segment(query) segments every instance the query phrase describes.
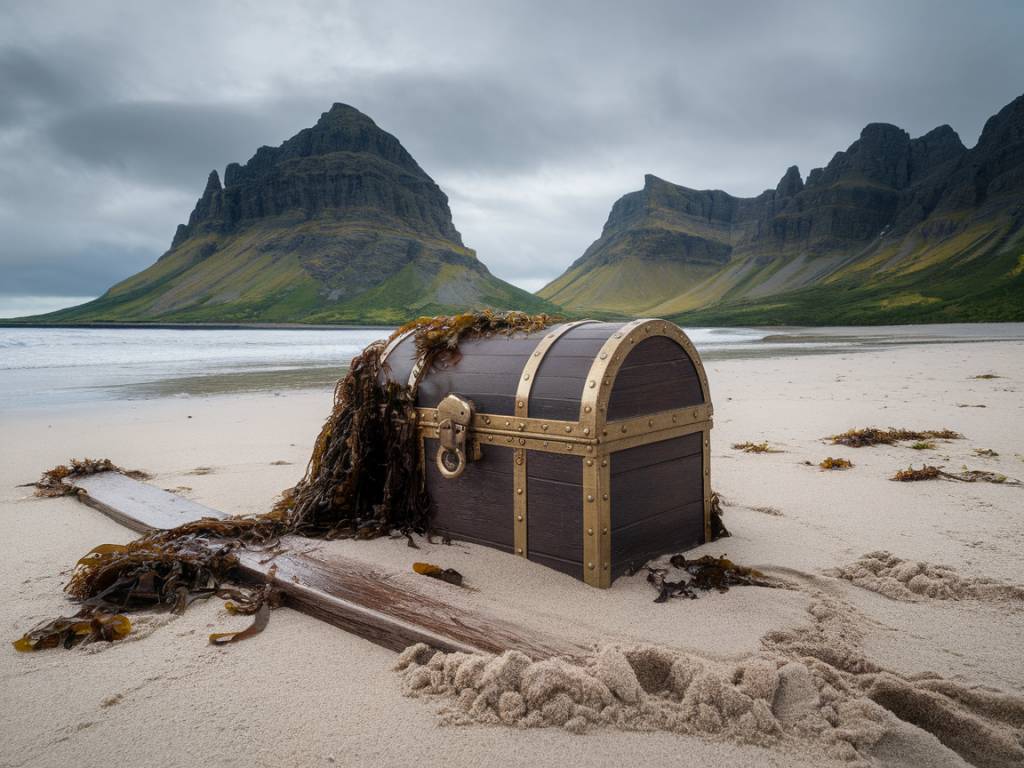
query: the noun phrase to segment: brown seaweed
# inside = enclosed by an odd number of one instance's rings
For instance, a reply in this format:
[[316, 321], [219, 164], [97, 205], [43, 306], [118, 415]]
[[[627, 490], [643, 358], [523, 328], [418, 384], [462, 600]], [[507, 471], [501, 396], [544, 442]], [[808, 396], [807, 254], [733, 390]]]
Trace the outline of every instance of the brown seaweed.
[[819, 467], [823, 470], [842, 470], [851, 468], [855, 465], [849, 460], [844, 458], [834, 458], [830, 456], [819, 463]]
[[962, 439], [963, 435], [948, 429], [918, 431], [903, 429], [881, 429], [873, 427], [861, 429], [851, 429], [846, 432], [828, 437], [833, 443], [856, 448], [881, 444], [889, 445], [905, 441], [923, 441], [937, 439], [947, 440]]
[[109, 458], [97, 459], [84, 458], [80, 459], [72, 459], [66, 464], [62, 464], [44, 472], [34, 484], [36, 496], [45, 497], [57, 497], [76, 494], [76, 490], [73, 485], [63, 481], [68, 478], [81, 477], [115, 470], [135, 479], [143, 480], [152, 479], [150, 474], [137, 470], [126, 470], [114, 464]]
[[1002, 474], [985, 470], [964, 470], [960, 472], [947, 472], [938, 467], [924, 465], [920, 470], [911, 467], [906, 470], [900, 470], [890, 479], [903, 482], [939, 479], [944, 479], [962, 482], [985, 482], [997, 484], [1018, 486], [1022, 485], [1021, 481], [1009, 478]]
[[755, 443], [747, 441], [747, 442], [733, 444], [732, 448], [736, 450], [740, 450], [747, 453], [781, 453], [781, 449], [775, 449], [770, 447], [767, 442]]
[[717, 558], [709, 555], [693, 560], [687, 560], [682, 553], [670, 556], [669, 565], [683, 573], [683, 577], [675, 581], [668, 581], [668, 570], [663, 568], [648, 568], [647, 580], [659, 593], [653, 602], [662, 603], [673, 597], [684, 597], [695, 600], [698, 596], [695, 590], [708, 591], [714, 589], [720, 592], [727, 592], [731, 586], [753, 586], [772, 587], [777, 586], [766, 580], [763, 574], [757, 570], [739, 565], [727, 559], [724, 555]]
[[942, 473], [939, 468], [929, 465], [923, 465], [920, 469], [916, 469], [912, 466], [905, 470], [900, 470], [895, 473], [891, 480], [903, 482], [909, 482], [936, 479], [941, 477]]

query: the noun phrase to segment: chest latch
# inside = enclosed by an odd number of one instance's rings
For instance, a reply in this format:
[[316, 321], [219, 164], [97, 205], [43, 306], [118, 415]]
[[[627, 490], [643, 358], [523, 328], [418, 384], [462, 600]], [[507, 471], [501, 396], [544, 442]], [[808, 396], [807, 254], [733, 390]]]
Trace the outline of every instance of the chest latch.
[[437, 408], [439, 446], [436, 458], [436, 466], [444, 478], [451, 479], [459, 477], [464, 471], [468, 460], [475, 458], [472, 449], [467, 451], [469, 432], [471, 427], [474, 409], [473, 402], [454, 394], [449, 394], [439, 404]]

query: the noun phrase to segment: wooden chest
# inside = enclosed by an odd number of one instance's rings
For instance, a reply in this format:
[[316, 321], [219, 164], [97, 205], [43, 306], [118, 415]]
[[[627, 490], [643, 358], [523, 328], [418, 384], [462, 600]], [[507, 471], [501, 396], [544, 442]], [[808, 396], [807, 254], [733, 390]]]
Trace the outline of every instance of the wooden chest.
[[[502, 549], [567, 573], [598, 587], [607, 587], [618, 576], [656, 556], [689, 548], [709, 540], [711, 403], [706, 375], [695, 348], [680, 327], [662, 319], [644, 319], [621, 324], [586, 320], [553, 326], [541, 332], [463, 341], [457, 361], [423, 373], [418, 391], [417, 416], [431, 509], [432, 528], [437, 534]], [[416, 378], [414, 340], [407, 334], [394, 340], [385, 352], [388, 375], [402, 383]]]

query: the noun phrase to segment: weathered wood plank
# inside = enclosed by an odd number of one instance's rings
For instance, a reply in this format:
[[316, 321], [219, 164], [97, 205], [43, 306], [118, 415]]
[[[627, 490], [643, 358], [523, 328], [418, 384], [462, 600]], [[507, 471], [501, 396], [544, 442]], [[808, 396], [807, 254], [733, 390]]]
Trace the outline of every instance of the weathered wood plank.
[[[267, 552], [239, 551], [241, 577], [254, 583], [271, 583], [283, 593], [287, 605], [395, 651], [420, 642], [448, 651], [499, 653], [509, 649], [517, 649], [536, 659], [566, 655], [581, 656], [587, 649], [559, 638], [527, 630], [482, 612], [467, 611], [403, 582], [400, 574], [335, 554], [328, 555], [311, 551], [323, 542], [301, 537], [286, 537], [282, 542], [289, 550], [269, 559]], [[142, 532], [172, 527], [203, 517], [225, 518], [226, 514], [114, 472], [72, 480], [75, 486], [85, 491], [78, 499], [134, 530]]]

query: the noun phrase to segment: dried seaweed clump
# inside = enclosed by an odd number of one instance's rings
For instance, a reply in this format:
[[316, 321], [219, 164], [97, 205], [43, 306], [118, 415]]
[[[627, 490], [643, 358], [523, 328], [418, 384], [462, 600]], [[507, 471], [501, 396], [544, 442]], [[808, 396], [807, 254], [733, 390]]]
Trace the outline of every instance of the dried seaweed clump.
[[844, 458], [834, 458], [830, 456], [819, 463], [819, 467], [824, 470], [842, 470], [851, 468], [855, 465], [849, 460]]
[[747, 441], [747, 442], [733, 444], [732, 448], [736, 450], [740, 450], [747, 453], [756, 453], [760, 454], [767, 453], [782, 453], [780, 449], [771, 448], [767, 442], [755, 443]]
[[116, 471], [136, 479], [144, 480], [152, 477], [147, 473], [137, 470], [126, 470], [114, 464], [109, 458], [97, 459], [84, 458], [82, 459], [71, 459], [68, 464], [62, 464], [44, 472], [40, 478], [35, 484], [35, 495], [42, 497], [58, 497], [68, 495], [74, 495], [76, 491], [72, 484], [63, 483], [66, 478], [86, 476], [111, 471]]
[[[397, 330], [390, 339], [374, 342], [352, 361], [348, 374], [336, 385], [333, 409], [318, 436], [304, 478], [263, 516], [197, 520], [168, 531], [150, 533], [127, 545], [101, 545], [81, 559], [65, 590], [84, 607], [74, 619], [74, 637], [83, 636], [82, 622], [116, 611], [147, 609], [182, 610], [194, 599], [216, 595], [230, 597], [237, 612], [256, 614], [254, 625], [241, 633], [211, 636], [211, 643], [229, 642], [253, 635], [265, 626], [273, 592], [264, 587], [245, 591], [225, 586], [238, 562], [232, 551], [247, 546], [271, 547], [285, 534], [330, 538], [375, 538], [396, 530], [405, 533], [428, 531], [428, 500], [418, 458], [419, 447], [413, 413], [418, 383], [400, 384], [390, 380], [381, 357], [388, 342], [407, 331], [413, 333], [421, 375], [436, 363], [457, 358], [459, 343], [466, 338], [541, 330], [556, 320], [548, 315], [484, 311], [448, 317], [422, 318]], [[37, 627], [14, 644], [24, 651], [67, 642], [65, 617]], [[106, 460], [57, 468], [43, 478], [54, 488], [68, 475], [118, 469]]]
[[921, 469], [914, 469], [912, 466], [906, 470], [900, 470], [890, 479], [897, 481], [913, 481], [937, 479], [944, 479], [963, 482], [986, 482], [996, 484], [1018, 486], [1022, 485], [1021, 481], [1009, 478], [999, 473], [985, 470], [964, 470], [960, 472], [946, 472], [940, 468], [924, 464]]
[[916, 469], [912, 466], [905, 470], [900, 470], [890, 479], [895, 481], [906, 482], [929, 480], [940, 478], [943, 474], [939, 468], [929, 465], [923, 465], [920, 469]]
[[647, 580], [659, 593], [653, 602], [662, 603], [673, 597], [698, 598], [696, 590], [707, 591], [714, 589], [720, 592], [726, 592], [732, 586], [754, 586], [773, 587], [778, 586], [767, 580], [761, 572], [737, 564], [727, 559], [724, 555], [716, 558], [708, 555], [703, 556], [695, 560], [688, 560], [681, 553], [669, 557], [669, 565], [680, 572], [680, 579], [673, 581], [668, 580], [669, 569], [649, 566]]
[[924, 441], [936, 439], [948, 440], [957, 439], [962, 439], [963, 435], [952, 430], [946, 429], [918, 431], [902, 429], [881, 429], [872, 427], [861, 429], [851, 429], [846, 432], [828, 437], [833, 443], [853, 447], [862, 447], [880, 444], [889, 445], [904, 441]]

